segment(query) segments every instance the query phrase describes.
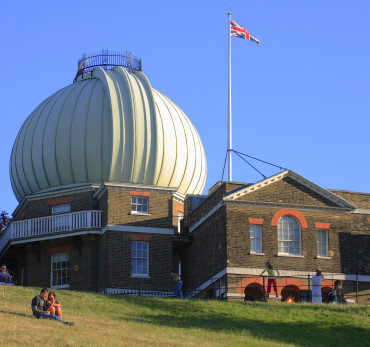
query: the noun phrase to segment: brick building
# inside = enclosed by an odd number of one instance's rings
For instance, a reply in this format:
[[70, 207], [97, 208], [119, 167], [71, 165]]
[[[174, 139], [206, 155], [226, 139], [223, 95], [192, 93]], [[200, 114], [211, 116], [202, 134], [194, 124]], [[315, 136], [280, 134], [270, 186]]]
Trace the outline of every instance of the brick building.
[[278, 283], [280, 296], [297, 295], [310, 287], [307, 276], [320, 267], [327, 278], [323, 288], [330, 288], [334, 279], [370, 281], [370, 194], [325, 190], [290, 170], [285, 171], [255, 184], [231, 182], [217, 182], [206, 195], [202, 195], [206, 177], [206, 161], [203, 147], [195, 128], [179, 107], [151, 86], [145, 75], [131, 66], [128, 71], [120, 65], [104, 70], [99, 67], [81, 72], [73, 83], [45, 100], [26, 120], [15, 141], [10, 162], [12, 187], [20, 203], [13, 214], [13, 220], [0, 237], [0, 257], [16, 274], [17, 284], [109, 292], [116, 291], [126, 292], [144, 291], [149, 294], [170, 292], [172, 284], [169, 274], [171, 270], [181, 271], [185, 287], [203, 295], [214, 295], [232, 300], [246, 298], [261, 299], [264, 278], [258, 277], [266, 261], [271, 261], [283, 276]]
[[189, 279], [187, 285], [198, 290], [212, 289], [214, 294], [233, 300], [252, 296], [261, 298], [263, 294], [264, 279], [258, 276], [264, 269], [265, 262], [270, 261], [280, 272], [281, 276], [278, 280], [278, 292], [283, 298], [290, 295], [299, 297], [300, 290], [309, 290], [308, 275], [313, 276], [315, 269], [321, 269], [327, 278], [323, 283], [323, 291], [329, 291], [333, 286], [333, 281], [337, 279], [352, 282], [356, 280], [362, 281], [363, 289], [367, 288], [370, 277], [370, 194], [325, 190], [290, 170], [278, 174], [255, 184], [250, 184], [231, 182], [218, 182], [210, 191], [208, 195], [203, 197], [188, 195], [185, 200], [185, 222], [192, 237], [192, 245], [183, 252], [183, 277]]

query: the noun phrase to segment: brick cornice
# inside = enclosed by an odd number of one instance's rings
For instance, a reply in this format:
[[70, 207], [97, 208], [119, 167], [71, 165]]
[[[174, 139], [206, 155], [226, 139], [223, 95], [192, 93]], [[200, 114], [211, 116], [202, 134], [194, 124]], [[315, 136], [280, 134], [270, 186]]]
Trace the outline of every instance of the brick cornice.
[[317, 230], [318, 229], [329, 229], [330, 227], [330, 223], [322, 223], [316, 222], [314, 223]]
[[293, 216], [298, 219], [302, 228], [304, 229], [308, 228], [307, 222], [303, 215], [298, 211], [297, 210], [289, 209], [282, 209], [275, 213], [275, 214], [272, 219], [271, 225], [276, 227], [280, 218], [286, 215], [290, 215]]

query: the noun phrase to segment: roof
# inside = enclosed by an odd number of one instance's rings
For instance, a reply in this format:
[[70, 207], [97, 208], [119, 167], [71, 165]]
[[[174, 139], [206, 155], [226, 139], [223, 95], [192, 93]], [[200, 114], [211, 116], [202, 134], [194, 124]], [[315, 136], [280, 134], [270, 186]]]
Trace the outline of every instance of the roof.
[[303, 177], [291, 170], [286, 170], [282, 172], [260, 181], [256, 183], [246, 187], [242, 189], [232, 192], [225, 196], [224, 200], [235, 200], [250, 193], [254, 192], [262, 188], [266, 187], [287, 177], [292, 179], [313, 191], [331, 201], [337, 205], [342, 208], [351, 209], [356, 209], [356, 207], [344, 199], [317, 185]]

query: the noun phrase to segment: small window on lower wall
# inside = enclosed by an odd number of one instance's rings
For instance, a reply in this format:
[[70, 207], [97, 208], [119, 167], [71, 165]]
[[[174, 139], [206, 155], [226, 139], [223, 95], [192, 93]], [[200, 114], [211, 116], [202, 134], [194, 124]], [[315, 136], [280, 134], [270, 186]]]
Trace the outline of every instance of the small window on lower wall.
[[66, 288], [70, 287], [69, 283], [70, 275], [70, 252], [66, 253], [52, 254], [51, 259], [51, 288]]
[[317, 229], [317, 256], [320, 257], [328, 257], [328, 230], [323, 229], [319, 229], [318, 231]]
[[253, 253], [262, 253], [262, 225], [257, 225], [251, 224], [250, 227], [250, 252]]
[[149, 266], [148, 246], [148, 242], [136, 241], [131, 241], [131, 276], [136, 277], [145, 277], [149, 276]]

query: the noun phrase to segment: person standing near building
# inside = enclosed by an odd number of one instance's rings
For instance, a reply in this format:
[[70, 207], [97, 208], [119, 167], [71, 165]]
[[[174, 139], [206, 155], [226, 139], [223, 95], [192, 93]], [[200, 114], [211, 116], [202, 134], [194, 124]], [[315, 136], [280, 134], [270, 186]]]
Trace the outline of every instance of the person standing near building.
[[265, 267], [266, 267], [265, 270], [258, 276], [262, 276], [263, 273], [266, 272], [268, 273], [268, 283], [267, 296], [268, 298], [271, 291], [271, 285], [273, 285], [275, 294], [276, 294], [276, 297], [278, 297], [277, 289], [276, 278], [274, 272], [275, 271], [276, 271], [278, 276], [279, 276], [279, 272], [278, 270], [273, 268], [272, 264], [270, 262], [266, 262]]
[[183, 298], [182, 287], [183, 283], [178, 274], [174, 272], [170, 272], [170, 274], [174, 283], [173, 287], [173, 291], [176, 296], [180, 298]]
[[322, 303], [321, 283], [324, 279], [320, 270], [317, 269], [316, 271], [316, 275], [312, 277], [312, 303]]
[[342, 288], [340, 288], [341, 282], [340, 280], [336, 280], [334, 283], [334, 290], [333, 290], [335, 301], [333, 301], [337, 304], [341, 304], [346, 303], [346, 301], [344, 297]]

